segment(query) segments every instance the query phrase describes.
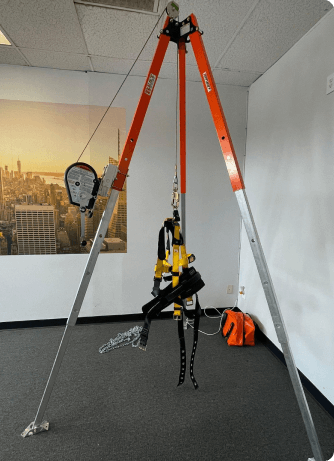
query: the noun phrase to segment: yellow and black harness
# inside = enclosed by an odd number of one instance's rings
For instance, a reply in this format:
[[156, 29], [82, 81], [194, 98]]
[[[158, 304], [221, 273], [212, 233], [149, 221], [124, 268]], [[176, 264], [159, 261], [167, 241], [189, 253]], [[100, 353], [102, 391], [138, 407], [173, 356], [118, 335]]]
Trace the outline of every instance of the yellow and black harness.
[[[140, 348], [146, 350], [149, 331], [152, 318], [159, 315], [162, 310], [174, 302], [174, 313], [173, 318], [178, 321], [178, 331], [180, 343], [181, 367], [180, 365], [179, 385], [183, 384], [185, 378], [186, 364], [186, 351], [184, 333], [182, 318], [184, 314], [189, 318], [194, 318], [194, 330], [193, 347], [190, 364], [190, 376], [196, 390], [198, 387], [193, 371], [194, 361], [198, 339], [198, 331], [201, 309], [198, 299], [197, 292], [205, 285], [200, 274], [196, 271], [194, 267], [188, 267], [195, 259], [194, 254], [187, 254], [183, 238], [180, 229], [178, 210], [173, 210], [173, 218], [167, 218], [164, 222], [159, 234], [158, 243], [158, 256], [157, 263], [155, 267], [154, 286], [152, 291], [153, 299], [142, 307], [142, 310], [145, 315], [145, 319], [140, 338]], [[169, 233], [172, 237], [172, 248], [173, 258], [172, 265], [167, 261], [170, 254], [170, 240]], [[191, 312], [186, 307], [192, 304], [192, 296], [196, 293], [196, 298], [195, 309]], [[161, 280], [172, 281], [166, 288], [160, 289]], [[165, 234], [167, 234], [167, 242], [165, 245]], [[180, 266], [182, 270], [180, 273]]]

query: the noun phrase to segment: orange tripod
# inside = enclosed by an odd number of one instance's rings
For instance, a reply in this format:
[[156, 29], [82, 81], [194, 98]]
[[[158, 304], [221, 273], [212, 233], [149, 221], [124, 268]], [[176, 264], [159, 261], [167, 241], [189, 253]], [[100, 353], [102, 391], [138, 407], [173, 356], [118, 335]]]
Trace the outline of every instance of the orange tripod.
[[181, 198], [186, 193], [185, 98], [185, 65], [186, 43], [191, 42], [213, 119], [233, 190], [236, 195], [241, 214], [247, 233], [272, 318], [277, 336], [282, 348], [292, 383], [301, 412], [314, 457], [311, 461], [325, 461], [306, 399], [290, 346], [287, 332], [269, 271], [247, 198], [244, 184], [232, 142], [204, 46], [196, 18], [193, 14], [180, 23], [177, 19], [178, 15], [178, 5], [174, 2], [170, 2], [167, 7], [168, 16], [160, 33], [157, 47], [126, 141], [115, 178], [111, 186], [111, 192], [92, 247], [55, 361], [35, 419], [21, 435], [25, 437], [49, 429], [49, 423], [42, 420], [54, 384], [73, 328], [77, 320], [90, 279], [119, 194], [122, 189], [128, 173], [130, 163], [164, 58], [170, 40], [178, 45], [179, 68], [180, 118], [180, 148]]

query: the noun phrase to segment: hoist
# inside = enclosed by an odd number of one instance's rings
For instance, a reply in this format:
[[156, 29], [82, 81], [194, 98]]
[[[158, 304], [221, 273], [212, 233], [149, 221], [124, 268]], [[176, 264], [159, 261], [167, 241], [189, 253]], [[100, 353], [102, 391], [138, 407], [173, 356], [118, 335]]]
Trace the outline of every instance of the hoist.
[[[181, 184], [181, 221], [184, 239], [185, 233], [186, 155], [186, 93], [185, 89], [186, 75], [186, 46], [191, 43], [203, 86], [208, 102], [233, 191], [236, 197], [266, 298], [277, 336], [280, 343], [314, 457], [311, 461], [325, 461], [290, 345], [288, 335], [262, 247], [246, 194], [245, 187], [212, 72], [204, 46], [200, 29], [194, 13], [183, 20], [179, 20], [179, 5], [172, 0], [166, 7], [167, 17], [158, 37], [158, 43], [123, 150], [118, 166], [105, 180], [104, 192], [109, 193], [105, 210], [100, 222], [67, 323], [45, 390], [34, 421], [22, 433], [23, 438], [49, 429], [49, 423], [43, 417], [73, 329], [75, 325], [120, 191], [122, 191], [132, 157], [169, 43], [175, 42], [178, 53], [179, 89], [180, 174]], [[186, 310], [186, 299], [196, 293], [196, 302], [195, 313], [200, 311], [197, 292], [204, 284], [198, 272], [192, 267], [187, 267], [190, 258], [184, 250], [177, 262], [170, 267], [165, 252], [159, 252], [153, 290], [155, 298], [142, 308], [145, 313], [161, 311], [164, 305], [174, 303], [174, 317], [180, 318], [178, 306]], [[97, 194], [102, 190], [93, 169], [80, 164], [71, 165], [65, 176], [71, 202], [80, 207], [81, 213], [92, 213]], [[173, 227], [173, 236], [175, 245], [182, 248], [182, 243], [175, 214], [172, 219]], [[161, 291], [159, 281], [164, 272], [172, 275], [172, 283]], [[178, 202], [177, 177], [172, 199], [174, 203]], [[171, 223], [167, 220], [164, 230], [171, 232]], [[181, 263], [183, 270], [178, 276], [176, 265]], [[143, 348], [148, 336], [143, 335], [140, 342]], [[114, 100], [128, 75], [135, 64], [136, 59], [116, 94]], [[185, 358], [181, 348], [181, 365]], [[184, 378], [181, 368], [180, 381]], [[194, 337], [194, 346], [198, 343]]]

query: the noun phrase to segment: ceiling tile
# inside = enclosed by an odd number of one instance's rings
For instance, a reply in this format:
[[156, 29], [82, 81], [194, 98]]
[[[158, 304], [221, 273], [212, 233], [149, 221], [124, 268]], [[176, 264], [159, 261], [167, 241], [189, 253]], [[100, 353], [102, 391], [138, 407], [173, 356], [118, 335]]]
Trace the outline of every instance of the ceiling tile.
[[26, 49], [21, 50], [29, 61], [32, 66], [37, 67], [45, 67], [63, 69], [70, 70], [87, 71], [91, 71], [88, 57], [84, 55], [75, 54], [71, 53], [65, 53], [41, 50]]
[[152, 62], [150, 61], [146, 61], [138, 60], [132, 70], [130, 74], [131, 75], [143, 76], [145, 77], [147, 76]]
[[0, 64], [19, 65], [20, 65], [24, 66], [28, 64], [26, 62], [20, 54], [14, 47], [10, 46], [0, 46]]
[[[216, 0], [212, 1], [194, 0], [180, 0], [180, 19], [182, 20], [187, 17], [192, 13], [196, 16], [200, 28], [203, 32], [203, 40], [210, 64], [214, 65], [220, 55], [251, 8], [254, 4], [254, 0]], [[190, 64], [195, 64], [195, 59], [192, 54], [187, 56], [187, 62]]]
[[201, 78], [197, 65], [187, 65], [186, 68], [186, 80], [190, 81], [194, 81], [198, 82], [201, 81]]
[[[76, 4], [79, 19], [83, 30], [89, 53], [95, 55], [100, 55], [117, 58], [135, 59], [143, 46], [157, 21], [158, 16], [129, 12], [113, 9], [101, 8], [80, 4]], [[199, 19], [200, 27], [204, 32], [203, 39], [210, 63], [214, 64], [220, 55], [224, 47], [228, 43], [234, 32], [253, 4], [255, 0], [225, 0], [224, 7], [218, 0], [208, 3], [201, 0], [181, 0], [180, 5], [180, 19], [185, 18], [193, 12]], [[158, 43], [157, 36], [164, 22], [166, 16], [164, 15], [145, 47], [140, 57], [143, 60], [152, 60]], [[176, 62], [177, 52], [176, 43], [170, 42], [164, 61], [169, 62]], [[195, 60], [189, 43], [188, 48], [187, 63], [195, 64]]]
[[242, 70], [257, 71], [263, 73], [286, 52], [313, 26], [328, 12], [328, 2], [325, 0], [320, 0], [316, 1], [312, 0], [282, 0], [278, 1], [274, 0], [262, 0], [253, 12], [228, 50], [220, 62], [220, 67]]
[[159, 76], [161, 78], [165, 78], [175, 80], [176, 83], [177, 81], [177, 68], [176, 64], [172, 63], [165, 62], [162, 66], [160, 71]]
[[63, 51], [79, 53], [86, 53], [86, 48], [74, 6], [72, 0], [12, 0], [1, 7], [1, 24], [17, 46], [55, 51]]
[[263, 74], [260, 73], [243, 71], [235, 71], [220, 69], [214, 69], [213, 72], [214, 79], [217, 84], [222, 84], [242, 86], [248, 87]]
[[[158, 19], [157, 16], [99, 7], [76, 4], [78, 15], [80, 21], [87, 45], [89, 54], [93, 55], [129, 59], [135, 59], [138, 55], [141, 49]], [[152, 59], [152, 53], [149, 58]], [[157, 35], [158, 29], [155, 35]]]
[[116, 58], [112, 58], [100, 56], [91, 56], [91, 58], [94, 70], [98, 72], [108, 73], [121, 74], [127, 74], [132, 65], [135, 60], [122, 59]]

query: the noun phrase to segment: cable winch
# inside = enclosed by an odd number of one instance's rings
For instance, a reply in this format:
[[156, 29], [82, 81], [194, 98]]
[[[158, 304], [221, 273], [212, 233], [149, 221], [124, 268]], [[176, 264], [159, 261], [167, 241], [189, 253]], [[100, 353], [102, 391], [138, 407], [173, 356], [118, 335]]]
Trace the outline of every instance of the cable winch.
[[86, 246], [87, 243], [85, 239], [85, 217], [90, 218], [93, 216], [93, 212], [96, 201], [98, 195], [104, 197], [108, 196], [108, 193], [117, 174], [119, 166], [110, 164], [105, 167], [102, 177], [98, 178], [97, 174], [93, 167], [83, 162], [76, 162], [68, 167], [65, 172], [64, 181], [70, 203], [79, 207], [81, 216], [81, 246]]

